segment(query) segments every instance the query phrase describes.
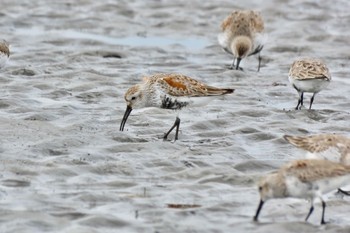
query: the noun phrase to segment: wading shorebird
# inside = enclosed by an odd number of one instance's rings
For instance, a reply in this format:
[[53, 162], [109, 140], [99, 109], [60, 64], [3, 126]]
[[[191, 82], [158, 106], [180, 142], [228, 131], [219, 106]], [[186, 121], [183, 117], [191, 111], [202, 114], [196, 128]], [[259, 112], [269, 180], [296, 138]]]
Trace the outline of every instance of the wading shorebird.
[[329, 71], [327, 67], [324, 62], [318, 59], [310, 58], [302, 58], [294, 61], [289, 71], [289, 81], [298, 92], [299, 96], [298, 103], [295, 109], [300, 110], [303, 105], [304, 92], [313, 93], [312, 97], [311, 97], [309, 109], [311, 109], [314, 99], [315, 95], [323, 89], [327, 87], [331, 80], [331, 76]]
[[6, 66], [8, 59], [9, 61], [10, 52], [8, 43], [5, 41], [0, 41], [0, 69], [4, 68]]
[[326, 223], [324, 219], [326, 204], [322, 197], [322, 195], [336, 189], [341, 186], [346, 184], [350, 184], [350, 166], [326, 160], [307, 159], [305, 160], [298, 160], [290, 162], [283, 166], [278, 171], [269, 174], [265, 176], [260, 180], [259, 185], [260, 201], [253, 221], [257, 221], [260, 212], [265, 202], [270, 199], [279, 198], [286, 198], [291, 197], [296, 198], [311, 199], [311, 206], [305, 220], [306, 222], [314, 210], [314, 204], [317, 199], [320, 199], [322, 204], [322, 210], [321, 225]]
[[326, 160], [308, 159], [303, 160], [298, 160], [290, 162], [280, 168], [277, 172], [271, 173], [263, 177], [259, 183], [260, 202], [257, 209], [254, 217], [254, 221], [258, 221], [258, 217], [263, 205], [267, 200], [275, 198], [287, 198], [289, 197], [311, 199], [311, 206], [309, 212], [306, 217], [306, 222], [314, 210], [315, 200], [320, 199], [322, 203], [322, 213], [321, 224], [325, 224], [324, 216], [326, 208], [326, 204], [322, 197], [322, 195], [336, 189], [345, 184], [350, 184], [350, 167], [342, 164]]
[[[205, 97], [218, 96], [233, 93], [235, 89], [227, 88], [220, 88], [209, 86], [196, 80], [181, 74], [156, 74], [145, 78], [144, 78], [142, 83], [133, 86], [127, 90], [124, 97], [127, 104], [127, 107], [120, 126], [120, 131], [123, 131], [126, 122], [132, 110], [136, 108], [152, 107], [156, 107], [164, 109], [169, 109], [178, 110], [193, 104], [194, 100], [200, 97]], [[164, 136], [164, 140], [166, 140], [171, 131], [176, 127], [175, 140], [178, 140], [178, 135], [180, 123], [180, 118], [177, 116], [174, 124]]]
[[[284, 135], [284, 139], [296, 147], [307, 151], [306, 158], [311, 159], [324, 159], [342, 163], [342, 164], [350, 166], [350, 138], [342, 135], [330, 134], [319, 134], [315, 135], [301, 136], [296, 136]], [[350, 191], [345, 191], [339, 188], [338, 191], [346, 195], [350, 195]]]
[[248, 10], [234, 10], [230, 15], [225, 18], [221, 24], [221, 28], [222, 32], [218, 36], [218, 41], [222, 48], [228, 53], [233, 55], [233, 60], [232, 64], [230, 68], [234, 69], [236, 61], [236, 69], [238, 71], [241, 60], [248, 56], [258, 54], [258, 71], [260, 70], [261, 62], [261, 58], [260, 53], [263, 48], [265, 42], [267, 37], [264, 33], [264, 23], [262, 17], [258, 11]]

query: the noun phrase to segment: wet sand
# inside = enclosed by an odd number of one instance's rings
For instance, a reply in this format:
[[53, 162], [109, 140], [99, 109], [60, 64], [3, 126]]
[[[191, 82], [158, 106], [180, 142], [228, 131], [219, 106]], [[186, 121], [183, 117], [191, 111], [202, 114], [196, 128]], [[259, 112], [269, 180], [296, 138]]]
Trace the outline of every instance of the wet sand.
[[[12, 54], [8, 66], [0, 71], [0, 123], [2, 127], [0, 138], [1, 167], [0, 180], [0, 232], [9, 232], [248, 232], [346, 232], [350, 230], [350, 197], [340, 198], [331, 193], [327, 196], [326, 220], [331, 223], [320, 227], [321, 207], [318, 203], [308, 223], [303, 222], [309, 208], [310, 202], [295, 199], [275, 200], [268, 202], [262, 211], [258, 224], [252, 221], [259, 200], [256, 182], [260, 176], [277, 168], [287, 161], [303, 157], [305, 153], [284, 142], [283, 134], [339, 133], [347, 135], [350, 130], [349, 117], [349, 44], [350, 2], [266, 1], [252, 1], [235, 4], [231, 1], [218, 1], [207, 3], [200, 1], [96, 1], [86, 0], [49, 3], [43, 0], [29, 1], [15, 1], [5, 0], [0, 10], [0, 22], [1, 38], [10, 42]], [[118, 130], [126, 106], [123, 96], [127, 89], [140, 81], [143, 76], [157, 72], [168, 72], [185, 74], [215, 86], [235, 88], [235, 94], [215, 99], [203, 107], [189, 108], [179, 114], [182, 120], [178, 142], [163, 142], [162, 137], [175, 120], [175, 112], [152, 108], [133, 111], [123, 133]], [[235, 8], [256, 9], [262, 11], [269, 39], [262, 53], [263, 58], [261, 72], [256, 72], [258, 62], [256, 56], [241, 61], [245, 72], [227, 69], [233, 59], [221, 49], [217, 42], [220, 22]], [[312, 110], [295, 111], [297, 92], [290, 86], [287, 76], [290, 65], [297, 57], [312, 56], [322, 58], [329, 67], [333, 79], [330, 85], [316, 96]], [[177, 206], [198, 205], [191, 208], [168, 208]], [[311, 95], [307, 95], [305, 104], [308, 105]]]

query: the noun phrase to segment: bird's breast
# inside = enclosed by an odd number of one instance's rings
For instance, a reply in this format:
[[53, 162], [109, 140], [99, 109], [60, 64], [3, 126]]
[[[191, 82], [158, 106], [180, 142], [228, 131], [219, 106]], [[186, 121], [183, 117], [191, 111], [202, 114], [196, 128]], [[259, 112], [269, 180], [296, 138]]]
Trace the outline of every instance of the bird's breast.
[[179, 99], [173, 97], [167, 96], [162, 97], [161, 108], [168, 109], [172, 109], [177, 110], [175, 109], [180, 109], [187, 106], [190, 103], [186, 101], [177, 100]]

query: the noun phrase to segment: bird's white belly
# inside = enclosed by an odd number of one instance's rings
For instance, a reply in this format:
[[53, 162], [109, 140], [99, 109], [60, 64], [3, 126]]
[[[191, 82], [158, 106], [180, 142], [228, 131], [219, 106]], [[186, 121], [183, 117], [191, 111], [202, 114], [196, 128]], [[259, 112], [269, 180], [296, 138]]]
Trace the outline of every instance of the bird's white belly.
[[327, 193], [331, 191], [335, 190], [340, 187], [346, 185], [350, 184], [350, 175], [346, 175], [346, 176], [333, 177], [315, 181], [314, 185], [315, 189], [317, 187], [323, 193]]
[[294, 176], [289, 176], [285, 178], [288, 194], [289, 197], [305, 198], [309, 198], [311, 197], [310, 193], [311, 189], [312, 186], [310, 184], [301, 182], [299, 179]]
[[318, 79], [300, 80], [296, 80], [291, 77], [289, 77], [289, 81], [299, 90], [303, 92], [317, 93], [328, 86], [330, 82], [326, 80], [322, 79]]
[[311, 198], [315, 196], [315, 193], [323, 193], [321, 194], [327, 193], [338, 188], [347, 184], [350, 184], [350, 174], [345, 176], [332, 177], [306, 182], [302, 182], [297, 178], [293, 176], [286, 177], [286, 183], [288, 192], [288, 196], [292, 197], [307, 198]]

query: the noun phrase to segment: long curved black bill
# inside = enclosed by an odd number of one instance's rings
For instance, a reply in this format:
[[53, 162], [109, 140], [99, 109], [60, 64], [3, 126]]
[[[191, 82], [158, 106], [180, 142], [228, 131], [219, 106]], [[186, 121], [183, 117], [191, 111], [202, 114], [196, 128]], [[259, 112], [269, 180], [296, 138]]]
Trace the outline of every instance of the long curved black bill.
[[124, 127], [129, 116], [132, 110], [133, 109], [129, 106], [127, 106], [126, 110], [123, 117], [120, 127], [120, 131], [123, 131], [124, 129]]
[[258, 217], [264, 203], [263, 199], [262, 201], [261, 199], [257, 210], [253, 220], [256, 221], [258, 221]]

